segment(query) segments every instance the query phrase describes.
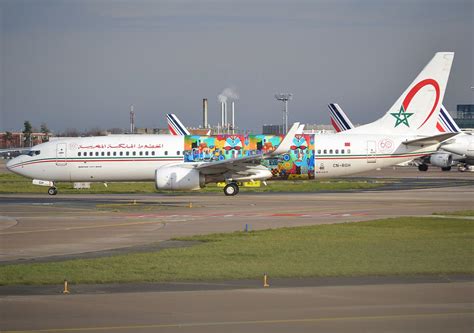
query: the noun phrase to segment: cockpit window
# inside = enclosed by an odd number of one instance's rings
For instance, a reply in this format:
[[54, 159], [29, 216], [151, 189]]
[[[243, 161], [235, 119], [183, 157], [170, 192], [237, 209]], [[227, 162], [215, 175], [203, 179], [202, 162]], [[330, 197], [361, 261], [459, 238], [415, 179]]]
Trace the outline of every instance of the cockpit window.
[[32, 156], [38, 155], [40, 154], [40, 150], [30, 150], [27, 154], [27, 155]]

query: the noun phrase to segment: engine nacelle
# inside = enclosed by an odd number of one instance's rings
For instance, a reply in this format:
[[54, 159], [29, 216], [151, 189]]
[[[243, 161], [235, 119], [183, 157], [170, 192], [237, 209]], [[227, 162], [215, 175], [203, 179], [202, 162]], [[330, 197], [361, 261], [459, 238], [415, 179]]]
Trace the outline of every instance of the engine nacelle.
[[204, 175], [201, 175], [199, 171], [195, 169], [191, 169], [178, 166], [164, 166], [156, 169], [155, 174], [155, 185], [156, 189], [161, 190], [196, 190], [201, 188], [205, 183], [205, 179]]
[[448, 167], [452, 165], [452, 155], [448, 153], [435, 153], [430, 156], [430, 163], [435, 166], [443, 168]]

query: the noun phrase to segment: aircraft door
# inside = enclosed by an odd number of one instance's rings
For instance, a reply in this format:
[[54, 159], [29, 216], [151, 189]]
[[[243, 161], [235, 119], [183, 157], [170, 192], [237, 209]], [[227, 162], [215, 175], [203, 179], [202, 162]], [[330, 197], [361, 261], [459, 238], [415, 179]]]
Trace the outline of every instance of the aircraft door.
[[67, 144], [65, 143], [59, 143], [57, 144], [56, 155], [56, 165], [59, 166], [66, 166], [67, 164], [66, 156], [67, 148]]
[[374, 141], [367, 141], [367, 163], [376, 163], [376, 142]]

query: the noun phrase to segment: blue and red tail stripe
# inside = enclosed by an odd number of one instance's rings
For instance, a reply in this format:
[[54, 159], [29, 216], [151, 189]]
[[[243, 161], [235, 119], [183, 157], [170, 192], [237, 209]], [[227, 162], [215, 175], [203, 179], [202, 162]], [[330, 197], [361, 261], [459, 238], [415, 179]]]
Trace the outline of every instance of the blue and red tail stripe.
[[186, 135], [190, 135], [190, 133], [187, 129], [179, 120], [174, 114], [167, 114], [168, 127], [171, 134], [174, 135], [182, 135], [182, 136]]
[[345, 114], [338, 104], [334, 103], [333, 103], [328, 104], [328, 105], [330, 112], [331, 118], [331, 122], [333, 126], [337, 132], [344, 131], [354, 128], [354, 126], [349, 119]]

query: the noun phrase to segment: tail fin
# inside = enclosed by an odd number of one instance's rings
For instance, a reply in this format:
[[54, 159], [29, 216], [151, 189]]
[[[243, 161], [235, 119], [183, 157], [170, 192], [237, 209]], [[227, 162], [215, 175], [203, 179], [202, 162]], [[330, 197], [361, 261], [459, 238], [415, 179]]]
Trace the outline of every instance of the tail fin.
[[168, 126], [170, 133], [170, 134], [178, 136], [190, 135], [190, 133], [187, 129], [181, 122], [175, 114], [166, 114], [167, 118]]
[[449, 113], [443, 105], [441, 105], [441, 108], [438, 121], [436, 126], [440, 132], [446, 132], [457, 133], [461, 132], [461, 130], [456, 123]]
[[438, 118], [454, 56], [454, 52], [438, 52], [403, 93], [384, 116], [375, 122], [355, 128], [352, 132], [371, 133], [404, 134], [432, 135], [440, 132], [436, 127]]
[[351, 129], [355, 127], [347, 116], [342, 109], [337, 103], [329, 103], [328, 106], [330, 113], [331, 123], [336, 131], [337, 132], [345, 131]]

